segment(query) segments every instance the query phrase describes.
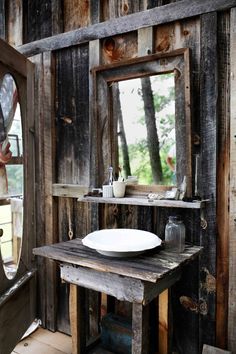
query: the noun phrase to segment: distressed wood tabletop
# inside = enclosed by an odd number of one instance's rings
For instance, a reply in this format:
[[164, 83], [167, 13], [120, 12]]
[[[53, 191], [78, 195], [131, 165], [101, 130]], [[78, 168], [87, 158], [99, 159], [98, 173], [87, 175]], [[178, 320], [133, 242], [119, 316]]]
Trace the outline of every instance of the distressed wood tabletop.
[[187, 245], [183, 253], [175, 253], [163, 250], [160, 246], [151, 251], [148, 251], [138, 256], [127, 258], [121, 258], [109, 257], [101, 255], [97, 252], [83, 245], [81, 239], [77, 238], [72, 240], [32, 249], [35, 255], [45, 257], [61, 263], [65, 263], [84, 267], [98, 271], [112, 273], [128, 277], [142, 280], [154, 283], [186, 264], [197, 257], [201, 251], [202, 247]]

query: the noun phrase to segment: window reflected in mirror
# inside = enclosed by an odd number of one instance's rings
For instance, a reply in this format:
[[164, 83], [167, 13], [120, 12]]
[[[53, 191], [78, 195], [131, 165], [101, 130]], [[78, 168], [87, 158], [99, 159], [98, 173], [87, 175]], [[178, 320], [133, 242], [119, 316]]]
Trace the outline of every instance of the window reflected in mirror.
[[22, 131], [22, 124], [18, 90], [14, 79], [11, 74], [6, 74], [2, 80], [0, 88], [0, 234], [1, 256], [5, 272], [7, 278], [12, 279], [16, 274], [20, 258], [23, 232], [23, 182], [24, 178], [23, 173], [23, 154]]
[[176, 151], [175, 122], [175, 80], [174, 73], [168, 73], [127, 80], [118, 82], [113, 89], [118, 91], [113, 97], [117, 97], [116, 106], [117, 110], [118, 158], [118, 162], [122, 175], [133, 183], [143, 184], [148, 185], [153, 184], [176, 185], [175, 170]]

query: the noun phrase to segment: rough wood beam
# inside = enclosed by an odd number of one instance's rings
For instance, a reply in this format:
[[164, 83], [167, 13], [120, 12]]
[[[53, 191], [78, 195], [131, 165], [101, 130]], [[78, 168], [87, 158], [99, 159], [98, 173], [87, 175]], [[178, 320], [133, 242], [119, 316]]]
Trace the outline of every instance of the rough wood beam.
[[18, 50], [26, 56], [31, 56], [45, 51], [56, 50], [91, 41], [92, 40], [113, 36], [118, 34], [125, 33], [146, 27], [153, 26], [199, 15], [206, 13], [225, 10], [230, 8], [236, 6], [236, 0], [216, 0], [212, 1], [196, 0], [189, 2], [189, 0], [183, 0], [176, 3], [172, 3], [167, 5], [136, 13], [92, 25], [85, 28], [82, 28], [43, 39], [18, 47]]
[[236, 288], [236, 235], [235, 231], [236, 227], [235, 223], [236, 217], [236, 146], [235, 142], [236, 128], [236, 98], [235, 100], [236, 94], [236, 9], [232, 9], [230, 16], [230, 50], [231, 54], [230, 63], [230, 72], [231, 70], [230, 81], [231, 94], [230, 105], [230, 168], [230, 194], [229, 198], [230, 202], [229, 209], [230, 216], [229, 221], [229, 297], [228, 332], [228, 348], [234, 352], [236, 351], [236, 338], [235, 334], [236, 324], [236, 302], [235, 298]]

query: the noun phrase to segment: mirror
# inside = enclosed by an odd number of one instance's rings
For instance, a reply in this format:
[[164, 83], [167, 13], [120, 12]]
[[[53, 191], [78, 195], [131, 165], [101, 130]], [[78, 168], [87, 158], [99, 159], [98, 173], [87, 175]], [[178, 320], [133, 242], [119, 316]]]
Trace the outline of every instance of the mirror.
[[0, 236], [1, 256], [5, 272], [8, 279], [12, 279], [15, 275], [18, 267], [21, 250], [23, 230], [23, 182], [24, 178], [23, 173], [23, 155], [22, 132], [22, 125], [18, 91], [15, 80], [11, 74], [5, 74], [2, 80], [0, 88]]
[[118, 141], [118, 162], [122, 175], [126, 180], [130, 180], [130, 176], [135, 176], [131, 179], [137, 183], [147, 185], [156, 184], [173, 185], [176, 183], [175, 174], [175, 152], [176, 148], [175, 127], [175, 88], [174, 73], [165, 74], [117, 82], [117, 94], [113, 94], [113, 98], [117, 100], [116, 105], [121, 107], [117, 112], [118, 119], [117, 120], [118, 125], [117, 129]]
[[[93, 134], [92, 138], [97, 140], [97, 144], [92, 152], [94, 159], [94, 184], [101, 185], [108, 166], [112, 165], [117, 175], [122, 166], [122, 173], [126, 177], [132, 175], [136, 176], [131, 179], [133, 183], [164, 186], [169, 185], [175, 185], [180, 186], [185, 175], [187, 182], [187, 197], [191, 197], [192, 193], [191, 131], [190, 67], [189, 50], [185, 48], [165, 54], [156, 54], [137, 58], [93, 68], [94, 84], [94, 104], [95, 124], [91, 125]], [[130, 166], [126, 166], [128, 160]]]

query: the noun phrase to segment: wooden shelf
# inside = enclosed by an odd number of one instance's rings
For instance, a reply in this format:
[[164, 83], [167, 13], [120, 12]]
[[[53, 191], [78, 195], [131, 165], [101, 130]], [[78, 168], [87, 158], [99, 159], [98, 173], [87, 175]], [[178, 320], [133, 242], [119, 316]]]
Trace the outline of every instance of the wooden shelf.
[[160, 207], [182, 208], [195, 209], [199, 209], [204, 206], [204, 205], [206, 201], [201, 201], [187, 202], [176, 200], [162, 200], [148, 201], [148, 199], [143, 197], [135, 197], [115, 198], [93, 197], [88, 196], [90, 197], [81, 197], [77, 199], [80, 202], [101, 203], [110, 204], [137, 205], [142, 206], [148, 206], [153, 207], [151, 206]]

